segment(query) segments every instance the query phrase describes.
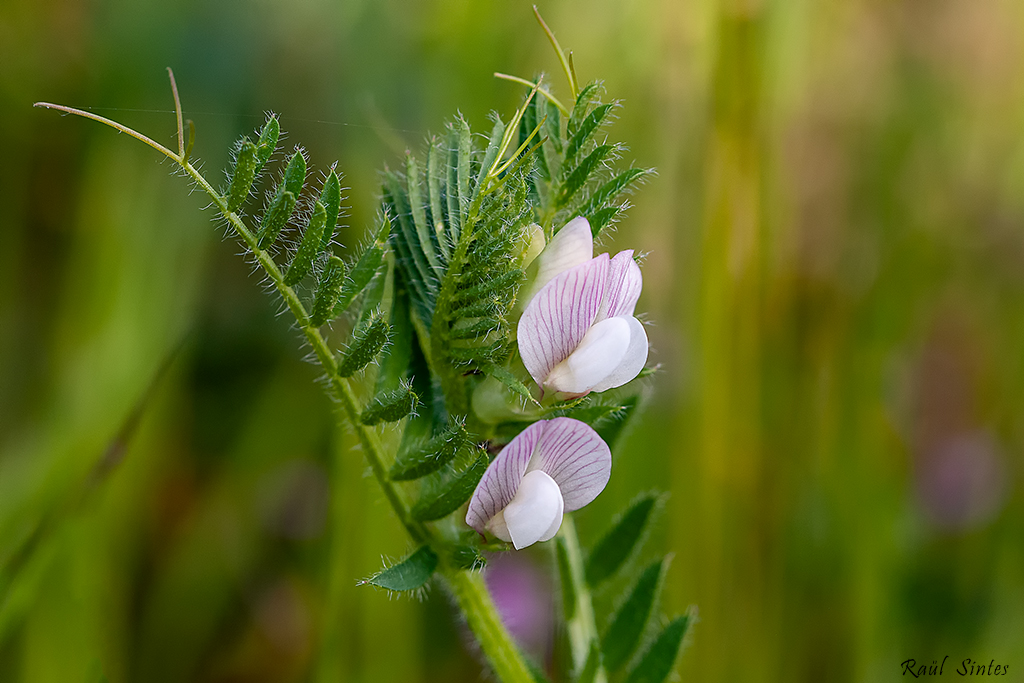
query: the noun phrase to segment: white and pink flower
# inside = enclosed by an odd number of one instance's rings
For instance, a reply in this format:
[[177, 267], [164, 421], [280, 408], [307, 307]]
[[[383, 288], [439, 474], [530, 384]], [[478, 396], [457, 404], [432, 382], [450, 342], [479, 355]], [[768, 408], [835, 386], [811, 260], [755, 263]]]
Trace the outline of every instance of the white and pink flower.
[[564, 513], [579, 509], [593, 501], [605, 487], [610, 477], [611, 457], [609, 447], [591, 427], [575, 419], [561, 417], [532, 424], [508, 443], [486, 470], [469, 503], [466, 522], [480, 533], [487, 531], [518, 549], [552, 538], [560, 528]]
[[588, 220], [579, 216], [562, 228], [538, 257], [538, 272], [529, 301], [518, 325], [518, 344], [521, 357], [528, 371], [542, 389], [570, 396], [580, 396], [621, 386], [636, 377], [643, 368], [648, 356], [648, 339], [642, 323], [633, 315], [642, 287], [642, 275], [630, 249], [611, 257], [606, 253], [593, 258], [593, 241]]

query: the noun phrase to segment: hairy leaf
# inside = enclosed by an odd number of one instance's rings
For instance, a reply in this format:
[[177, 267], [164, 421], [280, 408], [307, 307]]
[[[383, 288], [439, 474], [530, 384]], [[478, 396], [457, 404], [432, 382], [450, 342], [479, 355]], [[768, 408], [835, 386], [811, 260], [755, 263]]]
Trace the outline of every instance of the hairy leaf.
[[360, 416], [360, 422], [365, 425], [370, 426], [379, 424], [399, 421], [414, 411], [419, 400], [409, 384], [404, 384], [395, 390], [380, 392], [375, 396], [364, 410]]
[[639, 547], [658, 499], [654, 494], [647, 494], [636, 500], [614, 523], [607, 533], [594, 547], [587, 560], [585, 573], [588, 584], [595, 587], [615, 574]]
[[296, 204], [296, 196], [287, 190], [276, 193], [262, 220], [258, 243], [259, 247], [265, 249], [273, 245], [282, 230], [290, 218]]
[[345, 264], [339, 257], [332, 255], [328, 260], [321, 275], [314, 301], [311, 314], [311, 324], [317, 327], [321, 326], [329, 319], [337, 301], [345, 275]]
[[305, 182], [307, 167], [306, 161], [301, 151], [297, 150], [290, 159], [285, 170], [283, 184], [285, 190], [292, 193], [297, 198], [300, 196]]
[[390, 230], [389, 223], [385, 220], [385, 226], [375, 242], [365, 249], [350, 271], [349, 277], [344, 283], [334, 310], [334, 315], [337, 316], [344, 312], [351, 304], [354, 299], [363, 291], [379, 271], [384, 260], [384, 243]]
[[627, 676], [626, 683], [663, 683], [669, 677], [687, 633], [693, 621], [693, 612], [678, 617], [668, 624], [661, 632], [636, 666]]
[[481, 451], [472, 465], [462, 473], [435, 491], [424, 495], [416, 504], [411, 511], [412, 517], [420, 521], [431, 521], [443, 518], [453, 512], [469, 499], [484, 473], [489, 463], [489, 459], [485, 451]]
[[609, 671], [616, 671], [628, 661], [640, 642], [646, 625], [652, 613], [654, 605], [662, 584], [667, 566], [667, 559], [662, 559], [651, 564], [643, 571], [626, 600], [616, 613], [600, 641], [605, 665]]
[[450, 462], [462, 449], [472, 443], [463, 423], [456, 423], [447, 427], [420, 447], [401, 454], [396, 458], [390, 472], [390, 479], [398, 481], [413, 480], [434, 472]]
[[605, 118], [608, 114], [616, 105], [613, 103], [609, 103], [594, 108], [585, 118], [570, 139], [566, 147], [565, 156], [566, 160], [572, 160], [575, 156], [591, 138], [602, 124]]
[[279, 141], [280, 131], [280, 125], [276, 116], [270, 115], [262, 130], [256, 146], [256, 157], [259, 170], [267, 163], [275, 150]]
[[285, 284], [293, 286], [302, 280], [309, 272], [318, 253], [326, 222], [326, 211], [324, 205], [317, 201], [310, 221], [304, 233], [298, 249], [289, 266], [285, 275]]
[[616, 144], [604, 144], [597, 147], [574, 168], [569, 172], [562, 186], [557, 201], [559, 206], [564, 206], [579, 191], [594, 172], [611, 156], [620, 149]]
[[337, 371], [340, 377], [350, 377], [374, 360], [389, 340], [390, 332], [390, 326], [381, 316], [375, 315], [364, 325], [355, 330], [352, 340], [339, 361]]
[[234, 170], [226, 197], [229, 211], [236, 212], [243, 204], [249, 194], [258, 171], [256, 145], [247, 138], [243, 138], [237, 154]]
[[438, 557], [429, 546], [423, 545], [399, 563], [383, 570], [371, 577], [360, 582], [360, 585], [373, 585], [393, 591], [408, 591], [420, 588], [429, 580], [435, 571], [438, 564]]
[[324, 205], [326, 217], [325, 225], [319, 250], [322, 252], [327, 250], [335, 233], [340, 212], [341, 200], [341, 194], [340, 181], [335, 171], [332, 168], [325, 182], [320, 197], [320, 203]]

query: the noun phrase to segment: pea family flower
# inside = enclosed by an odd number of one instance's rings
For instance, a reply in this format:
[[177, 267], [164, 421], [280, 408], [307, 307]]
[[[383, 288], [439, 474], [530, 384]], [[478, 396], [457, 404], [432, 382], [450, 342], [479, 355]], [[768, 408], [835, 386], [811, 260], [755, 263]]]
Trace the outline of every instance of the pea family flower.
[[605, 253], [593, 258], [593, 242], [588, 221], [581, 217], [571, 221], [559, 231], [539, 257], [534, 293], [518, 324], [518, 344], [523, 363], [541, 388], [576, 397], [621, 386], [637, 376], [647, 360], [648, 340], [643, 326], [633, 315], [642, 287], [642, 277], [631, 250], [624, 250], [612, 257]]
[[554, 537], [561, 525], [563, 514], [583, 507], [593, 501], [606, 485], [610, 477], [611, 457], [609, 447], [591, 427], [577, 420], [561, 417], [532, 424], [510, 442], [487, 468], [470, 501], [465, 522], [481, 533], [488, 531], [519, 549]]

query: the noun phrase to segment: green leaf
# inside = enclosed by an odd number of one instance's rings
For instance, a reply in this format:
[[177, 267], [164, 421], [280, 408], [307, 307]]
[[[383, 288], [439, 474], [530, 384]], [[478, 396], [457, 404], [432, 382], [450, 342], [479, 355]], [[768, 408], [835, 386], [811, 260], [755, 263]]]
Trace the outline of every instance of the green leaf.
[[472, 443], [463, 423], [456, 423], [447, 427], [419, 448], [412, 449], [408, 452], [399, 454], [390, 471], [390, 479], [397, 481], [403, 481], [417, 479], [436, 471], [453, 460], [459, 452]]
[[592, 425], [597, 433], [614, 452], [619, 441], [632, 420], [639, 414], [639, 396], [633, 395], [623, 400], [621, 408], [598, 421]]
[[581, 670], [575, 678], [575, 683], [594, 683], [601, 665], [600, 650], [596, 641], [592, 641], [588, 655]]
[[458, 134], [457, 155], [457, 193], [459, 200], [459, 217], [458, 225], [453, 232], [453, 237], [456, 242], [461, 238], [461, 228], [465, 223], [468, 216], [471, 202], [470, 188], [471, 180], [471, 161], [473, 150], [470, 128], [464, 118], [459, 117], [456, 126]]
[[373, 315], [365, 325], [356, 329], [351, 342], [339, 361], [337, 371], [340, 377], [350, 377], [374, 360], [389, 340], [390, 332], [390, 325], [379, 315]]
[[665, 558], [651, 564], [643, 571], [626, 600], [616, 613], [601, 640], [601, 645], [605, 666], [611, 672], [618, 670], [626, 663], [639, 645], [646, 625], [652, 613], [655, 602], [663, 582], [669, 560]]
[[596, 237], [627, 205], [623, 204], [604, 208], [588, 214], [581, 211], [579, 213], [587, 217], [591, 227], [592, 235]]
[[455, 291], [453, 298], [454, 304], [472, 303], [483, 297], [489, 297], [510, 289], [517, 290], [524, 276], [524, 271], [515, 268], [469, 287]]
[[345, 277], [345, 264], [339, 257], [332, 255], [327, 262], [320, 278], [311, 313], [311, 324], [316, 327], [323, 325], [329, 318], [333, 311]]
[[580, 190], [594, 172], [611, 156], [619, 151], [619, 146], [615, 144], [605, 144], [597, 147], [586, 157], [580, 162], [578, 166], [568, 173], [558, 197], [558, 206], [564, 206]]
[[276, 116], [270, 115], [263, 128], [256, 146], [256, 159], [260, 170], [269, 160], [276, 148], [279, 140], [280, 132], [280, 125]]
[[[604, 207], [610, 202], [615, 200], [624, 190], [634, 183], [651, 175], [651, 170], [636, 168], [631, 168], [617, 175], [600, 187], [580, 209], [580, 214], [589, 217]], [[617, 210], [619, 207], [609, 207]]]
[[433, 232], [430, 225], [428, 225], [424, 200], [423, 200], [419, 167], [414, 155], [407, 152], [406, 163], [406, 186], [408, 193], [408, 199], [419, 248], [426, 258], [436, 277], [441, 277], [441, 264], [437, 249], [435, 248]]
[[399, 563], [391, 567], [385, 569], [371, 577], [360, 582], [360, 585], [373, 585], [393, 591], [407, 591], [419, 589], [431, 578], [438, 565], [438, 557], [429, 546], [423, 545]]
[[380, 392], [373, 398], [369, 405], [365, 408], [360, 416], [360, 422], [365, 425], [371, 426], [383, 423], [398, 422], [415, 410], [418, 400], [410, 385], [404, 383], [397, 390]]
[[506, 130], [506, 125], [501, 121], [500, 117], [495, 116], [495, 123], [481, 162], [480, 171], [478, 175], [476, 184], [473, 191], [472, 201], [475, 201], [483, 189], [483, 185], [486, 180], [486, 175], [490, 170], [497, 158], [504, 134]]
[[686, 635], [694, 619], [694, 613], [692, 609], [686, 614], [678, 617], [668, 624], [661, 632], [636, 666], [629, 674], [626, 679], [626, 683], [663, 683], [671, 673]]
[[234, 170], [227, 194], [228, 211], [235, 212], [240, 209], [250, 192], [258, 170], [256, 157], [257, 147], [247, 138], [243, 138], [237, 156]]
[[325, 226], [319, 250], [322, 252], [327, 250], [335, 233], [340, 212], [341, 200], [341, 194], [340, 181], [335, 171], [332, 168], [325, 182], [320, 197], [320, 203], [324, 206], [326, 214]]
[[579, 93], [567, 123], [567, 135], [571, 139], [580, 128], [587, 115], [591, 103], [596, 99], [599, 94], [601, 83], [593, 82], [584, 87]]
[[351, 304], [357, 295], [363, 291], [377, 273], [384, 259], [383, 241], [390, 230], [390, 223], [386, 221], [383, 232], [384, 238], [380, 237], [372, 244], [363, 251], [356, 263], [350, 270], [349, 278], [344, 283], [334, 310], [335, 317], [342, 314]]
[[510, 371], [501, 366], [495, 365], [487, 365], [484, 369], [485, 374], [492, 376], [508, 388], [514, 393], [529, 402], [539, 406], [539, 403], [533, 396], [529, 388]]
[[275, 196], [262, 220], [258, 244], [260, 248], [265, 249], [273, 245], [282, 230], [290, 218], [296, 204], [296, 196], [288, 191], [279, 191]]
[[425, 314], [429, 320], [429, 313], [433, 310], [435, 274], [428, 262], [421, 246], [409, 203], [409, 199], [400, 179], [395, 173], [387, 171], [384, 177], [384, 197], [386, 212], [392, 223], [391, 240], [399, 257], [399, 263], [408, 273], [407, 280], [413, 290], [420, 315]]
[[315, 204], [313, 214], [301, 240], [299, 247], [288, 268], [284, 280], [286, 285], [293, 286], [302, 280], [311, 270], [314, 259], [318, 253], [326, 222], [326, 211], [324, 205], [318, 201]]
[[608, 103], [594, 108], [585, 118], [570, 139], [566, 147], [565, 156], [566, 160], [572, 160], [599, 128], [607, 115], [616, 105], [613, 103]]
[[594, 588], [614, 575], [641, 545], [649, 521], [658, 501], [658, 497], [652, 494], [646, 494], [635, 501], [613, 524], [607, 533], [594, 547], [587, 560], [585, 571], [587, 583]]
[[564, 539], [560, 536], [556, 536], [556, 557], [563, 608], [563, 618], [567, 623], [575, 616], [577, 604], [577, 597], [567, 548]]
[[451, 241], [447, 236], [443, 210], [441, 201], [442, 173], [439, 166], [443, 154], [437, 140], [432, 138], [427, 153], [427, 184], [430, 212], [430, 224], [443, 260], [446, 263], [450, 257]]
[[431, 521], [443, 518], [455, 511], [469, 499], [483, 475], [489, 463], [489, 459], [485, 451], [481, 451], [472, 465], [462, 473], [435, 491], [424, 495], [416, 504], [411, 511], [413, 518], [422, 521]]
[[286, 166], [283, 183], [285, 190], [292, 193], [297, 198], [300, 196], [305, 182], [307, 167], [305, 158], [300, 150], [296, 150]]

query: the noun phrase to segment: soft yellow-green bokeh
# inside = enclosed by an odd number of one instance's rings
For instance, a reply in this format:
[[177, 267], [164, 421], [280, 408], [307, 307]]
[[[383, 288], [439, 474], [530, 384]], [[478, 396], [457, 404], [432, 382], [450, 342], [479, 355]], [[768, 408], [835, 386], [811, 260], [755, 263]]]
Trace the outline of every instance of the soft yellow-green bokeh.
[[[811, 1], [805, 0], [600, 0], [540, 4], [584, 82], [598, 77], [624, 106], [610, 137], [626, 142], [639, 165], [659, 169], [605, 248], [647, 251], [640, 309], [648, 312], [654, 361], [662, 364], [644, 414], [617, 457], [608, 490], [578, 517], [585, 544], [640, 490], [658, 488], [672, 494], [645, 553], [675, 552], [662, 611], [669, 615], [696, 603], [701, 616], [679, 670], [685, 681], [885, 681], [900, 678], [902, 661], [948, 660], [945, 676], [965, 658], [1011, 665], [1006, 680], [1024, 680], [1024, 508], [1020, 491], [1024, 412], [1024, 7], [1012, 0]], [[395, 164], [458, 109], [480, 131], [491, 108], [510, 113], [524, 91], [491, 73], [547, 74], [555, 92], [568, 99], [558, 65], [527, 3], [486, 1], [98, 2], [9, 0], [0, 5], [0, 568], [0, 681], [176, 681], [477, 681], [480, 667], [442, 593], [397, 601], [355, 582], [410, 548], [343, 429], [338, 429], [296, 335], [198, 195], [151, 150], [96, 124], [30, 108], [39, 99], [90, 108], [175, 145], [165, 67], [173, 66], [208, 178], [220, 180], [231, 143], [274, 111], [320, 173], [337, 159], [350, 192], [343, 244], [354, 247], [373, 220], [379, 168]], [[180, 345], [118, 467], [97, 490], [87, 480], [165, 359]], [[618, 594], [608, 590], [596, 602], [606, 615]]]

